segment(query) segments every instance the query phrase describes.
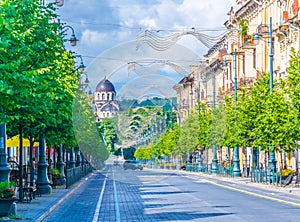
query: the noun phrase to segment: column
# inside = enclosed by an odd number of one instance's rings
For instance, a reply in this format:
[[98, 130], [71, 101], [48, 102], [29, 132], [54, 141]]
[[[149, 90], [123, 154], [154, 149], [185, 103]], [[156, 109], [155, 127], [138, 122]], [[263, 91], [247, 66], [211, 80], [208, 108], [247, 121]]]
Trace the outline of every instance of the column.
[[38, 192], [41, 194], [50, 194], [52, 191], [49, 180], [47, 176], [47, 171], [48, 163], [46, 162], [45, 147], [45, 139], [42, 137], [40, 137], [39, 142], [39, 160], [37, 166], [37, 179], [36, 183]]

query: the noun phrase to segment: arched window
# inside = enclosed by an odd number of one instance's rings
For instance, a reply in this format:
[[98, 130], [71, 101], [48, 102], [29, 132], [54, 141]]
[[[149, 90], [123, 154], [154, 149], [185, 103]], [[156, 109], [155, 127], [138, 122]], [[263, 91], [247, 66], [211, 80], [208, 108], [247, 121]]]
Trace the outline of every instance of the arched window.
[[102, 100], [105, 100], [105, 93], [102, 93]]
[[100, 100], [100, 94], [98, 93], [97, 95], [97, 99]]
[[116, 99], [114, 97], [114, 93], [112, 93], [111, 96], [111, 100], [112, 100]]

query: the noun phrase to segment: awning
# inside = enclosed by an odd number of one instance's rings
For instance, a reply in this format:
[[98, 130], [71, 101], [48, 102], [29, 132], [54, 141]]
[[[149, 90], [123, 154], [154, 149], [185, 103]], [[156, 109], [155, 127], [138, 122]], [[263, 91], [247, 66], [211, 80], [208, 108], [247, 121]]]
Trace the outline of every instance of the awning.
[[[20, 141], [19, 135], [17, 135], [11, 138], [6, 141], [6, 146], [9, 147], [19, 147]], [[28, 139], [23, 138], [23, 146], [25, 147], [29, 147], [30, 145], [30, 143]], [[34, 142], [34, 145], [32, 146], [36, 147], [40, 145], [39, 144], [38, 142]]]

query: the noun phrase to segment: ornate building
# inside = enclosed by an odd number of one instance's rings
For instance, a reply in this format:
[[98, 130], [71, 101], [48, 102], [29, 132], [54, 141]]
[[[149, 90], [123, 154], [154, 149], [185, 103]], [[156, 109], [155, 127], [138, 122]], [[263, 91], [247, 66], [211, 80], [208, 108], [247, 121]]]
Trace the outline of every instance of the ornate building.
[[99, 82], [97, 86], [94, 94], [94, 98], [96, 110], [97, 117], [96, 121], [99, 122], [102, 120], [100, 119], [112, 117], [118, 114], [119, 112], [119, 106], [117, 101], [116, 100], [116, 92], [114, 86], [110, 81], [105, 78], [103, 80]]
[[[275, 85], [279, 79], [286, 79], [288, 75], [288, 71], [290, 56], [293, 47], [297, 52], [300, 48], [300, 13], [299, 0], [235, 0], [235, 4], [231, 8], [227, 14], [229, 19], [223, 23], [227, 30], [222, 39], [209, 49], [207, 53], [203, 56], [205, 60], [204, 68], [201, 64], [191, 65], [189, 75], [185, 77], [173, 87], [176, 91], [177, 95], [177, 101], [179, 109], [178, 113], [181, 123], [188, 115], [190, 110], [200, 102], [206, 103], [207, 107], [210, 108], [212, 104], [222, 103], [225, 95], [234, 97], [234, 93], [237, 93], [234, 88], [234, 83], [236, 83], [237, 88], [242, 85], [246, 88], [250, 88], [256, 81], [262, 73], [272, 73], [272, 77]], [[254, 152], [252, 147], [243, 147], [243, 149], [238, 149], [240, 158], [240, 168], [252, 166], [259, 163], [263, 166], [267, 155], [264, 151]], [[294, 169], [297, 167], [300, 173], [299, 163], [300, 153], [298, 149], [294, 156], [290, 153], [280, 152], [276, 151], [275, 158], [279, 167], [285, 165]], [[222, 155], [229, 154], [230, 159], [232, 159], [233, 152], [232, 148], [223, 147], [221, 151]], [[213, 154], [213, 149], [209, 149], [207, 155], [207, 159], [211, 162]]]

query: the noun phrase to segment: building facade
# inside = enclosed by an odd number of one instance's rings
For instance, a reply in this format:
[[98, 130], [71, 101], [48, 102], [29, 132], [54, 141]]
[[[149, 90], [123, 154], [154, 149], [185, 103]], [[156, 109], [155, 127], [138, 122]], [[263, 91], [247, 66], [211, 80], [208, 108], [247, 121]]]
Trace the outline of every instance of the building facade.
[[110, 81], [105, 78], [104, 79], [100, 81], [96, 87], [96, 89], [94, 95], [94, 103], [96, 110], [97, 117], [95, 121], [99, 122], [104, 118], [109, 118], [114, 116], [118, 114], [119, 112], [119, 105], [116, 99], [116, 92], [114, 86]]
[[[173, 87], [177, 91], [178, 112], [182, 122], [188, 116], [189, 110], [195, 107], [200, 102], [205, 102], [209, 108], [223, 101], [224, 95], [233, 95], [234, 87], [234, 76], [237, 75], [237, 85], [251, 86], [259, 77], [261, 73], [269, 73], [271, 68], [273, 68], [274, 85], [279, 78], [286, 79], [288, 69], [291, 49], [299, 50], [300, 42], [300, 23], [299, 0], [236, 0], [236, 4], [232, 6], [228, 13], [228, 19], [224, 24], [227, 31], [221, 40], [211, 48], [208, 51], [204, 56], [204, 64], [197, 64], [190, 67], [190, 74]], [[239, 149], [241, 160], [241, 168], [245, 165], [250, 165], [252, 157], [251, 148]], [[299, 153], [285, 160], [289, 167], [295, 167], [295, 159], [300, 159]], [[260, 153], [260, 162], [263, 162], [266, 155]], [[276, 153], [276, 160], [282, 159], [280, 155], [286, 155], [284, 154]], [[259, 41], [255, 41], [255, 37], [259, 37]], [[227, 63], [226, 67], [222, 65]]]

